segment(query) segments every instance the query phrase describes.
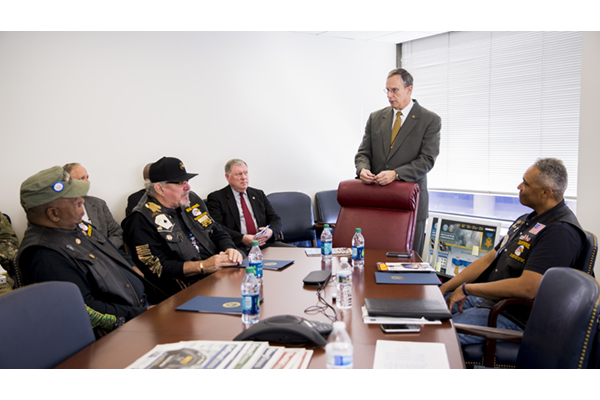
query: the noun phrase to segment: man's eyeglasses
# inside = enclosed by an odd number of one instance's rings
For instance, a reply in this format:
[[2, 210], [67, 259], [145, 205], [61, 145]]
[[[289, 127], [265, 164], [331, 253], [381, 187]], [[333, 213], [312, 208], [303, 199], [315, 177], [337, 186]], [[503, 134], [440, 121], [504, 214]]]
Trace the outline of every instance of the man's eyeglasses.
[[185, 181], [181, 182], [168, 182], [166, 183], [176, 185], [181, 187], [185, 185], [188, 181]]
[[396, 94], [401, 91], [401, 90], [407, 88], [405, 87], [401, 88], [403, 89], [398, 88], [394, 88], [390, 89], [387, 88], [383, 89], [383, 92], [387, 94], [390, 92], [393, 92], [391, 93]]

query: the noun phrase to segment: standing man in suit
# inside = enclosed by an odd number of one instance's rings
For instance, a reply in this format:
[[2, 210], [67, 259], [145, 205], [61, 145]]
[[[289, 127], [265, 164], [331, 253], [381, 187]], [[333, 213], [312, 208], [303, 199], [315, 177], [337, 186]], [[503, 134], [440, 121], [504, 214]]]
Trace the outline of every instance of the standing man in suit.
[[[249, 187], [248, 167], [244, 161], [239, 159], [232, 159], [225, 164], [225, 177], [230, 185], [208, 195], [207, 205], [210, 215], [229, 233], [238, 249], [246, 253], [251, 246], [253, 240], [258, 240], [260, 248], [280, 244], [276, 240], [280, 233], [282, 226], [281, 218], [276, 213], [262, 190]], [[265, 233], [255, 239], [256, 233], [261, 231], [267, 226]]]
[[[105, 201], [97, 197], [86, 195], [83, 198], [85, 202], [84, 209], [85, 213], [83, 220], [97, 229], [102, 234], [108, 238], [115, 247], [120, 248], [123, 244], [123, 232], [121, 226], [116, 222]], [[72, 179], [84, 181], [90, 184], [89, 175], [86, 169], [80, 163], [70, 163], [63, 166], [64, 170], [69, 173]]]
[[355, 157], [356, 173], [363, 183], [385, 185], [397, 180], [417, 183], [420, 187], [420, 197], [413, 249], [418, 253], [422, 253], [428, 209], [427, 173], [432, 169], [439, 153], [441, 124], [441, 118], [436, 114], [424, 108], [415, 100], [411, 98], [413, 87], [413, 78], [410, 73], [400, 67], [391, 71], [388, 75], [385, 91], [391, 106], [372, 113], [368, 120], [362, 142]]

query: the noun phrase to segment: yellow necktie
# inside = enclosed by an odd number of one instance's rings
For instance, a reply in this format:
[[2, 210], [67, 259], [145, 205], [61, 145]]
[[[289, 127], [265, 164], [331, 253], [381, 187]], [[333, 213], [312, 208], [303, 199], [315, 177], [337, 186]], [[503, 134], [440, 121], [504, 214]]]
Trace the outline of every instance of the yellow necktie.
[[396, 119], [392, 128], [392, 130], [391, 143], [390, 148], [392, 148], [394, 144], [401, 126], [401, 115], [402, 115], [401, 111], [398, 111], [396, 115]]

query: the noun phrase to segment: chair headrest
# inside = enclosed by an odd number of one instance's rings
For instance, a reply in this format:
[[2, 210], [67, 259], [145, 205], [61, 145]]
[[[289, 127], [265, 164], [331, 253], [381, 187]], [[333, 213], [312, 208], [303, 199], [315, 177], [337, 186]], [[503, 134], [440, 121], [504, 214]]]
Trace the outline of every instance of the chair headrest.
[[339, 204], [343, 207], [362, 207], [391, 209], [410, 210], [416, 210], [417, 206], [416, 196], [420, 191], [419, 185], [414, 183], [409, 182], [395, 181], [387, 185], [383, 186], [375, 184], [367, 185], [356, 179], [340, 182], [337, 196]]

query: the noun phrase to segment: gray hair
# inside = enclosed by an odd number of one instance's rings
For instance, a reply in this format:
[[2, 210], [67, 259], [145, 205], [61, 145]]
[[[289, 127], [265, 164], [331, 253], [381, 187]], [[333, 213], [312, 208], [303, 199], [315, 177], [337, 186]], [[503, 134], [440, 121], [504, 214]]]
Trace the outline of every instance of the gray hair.
[[242, 164], [247, 166], [247, 163], [244, 161], [240, 159], [231, 159], [225, 164], [225, 168], [224, 169], [226, 174], [230, 174], [231, 172], [231, 168], [235, 165], [240, 165]]
[[538, 159], [533, 166], [540, 171], [538, 178], [538, 184], [543, 187], [548, 187], [552, 189], [555, 195], [555, 200], [561, 200], [568, 185], [568, 174], [566, 168], [561, 160], [554, 158], [546, 158], [544, 159]]
[[162, 187], [163, 186], [168, 182], [157, 182], [145, 181], [144, 184], [145, 189], [147, 194], [150, 196], [155, 197], [156, 195], [155, 183], [159, 183]]
[[413, 86], [413, 78], [411, 74], [409, 72], [402, 68], [397, 68], [389, 72], [388, 77], [389, 78], [395, 75], [399, 75], [401, 78], [405, 87], [412, 86]]
[[69, 163], [64, 165], [63, 168], [66, 172], [70, 174], [74, 168], [81, 165], [80, 163], [74, 162], [73, 163]]

